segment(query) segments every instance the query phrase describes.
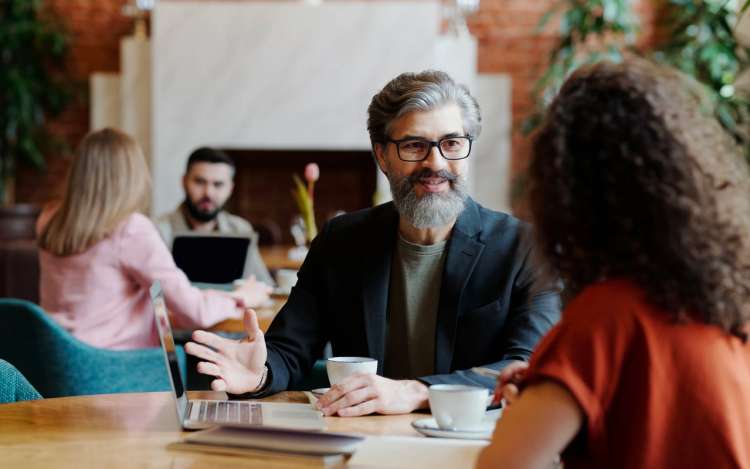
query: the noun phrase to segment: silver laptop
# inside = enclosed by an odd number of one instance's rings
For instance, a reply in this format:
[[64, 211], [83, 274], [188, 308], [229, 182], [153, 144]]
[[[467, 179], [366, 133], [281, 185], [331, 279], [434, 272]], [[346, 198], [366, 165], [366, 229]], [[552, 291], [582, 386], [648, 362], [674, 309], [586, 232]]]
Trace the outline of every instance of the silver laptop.
[[281, 429], [314, 430], [322, 430], [325, 424], [321, 413], [308, 404], [280, 403], [272, 403], [248, 401], [188, 400], [179, 369], [175, 344], [162, 289], [158, 281], [152, 284], [150, 291], [154, 314], [167, 369], [174, 394], [178, 419], [184, 429], [199, 429], [219, 425], [227, 425], [245, 427], [265, 427]]

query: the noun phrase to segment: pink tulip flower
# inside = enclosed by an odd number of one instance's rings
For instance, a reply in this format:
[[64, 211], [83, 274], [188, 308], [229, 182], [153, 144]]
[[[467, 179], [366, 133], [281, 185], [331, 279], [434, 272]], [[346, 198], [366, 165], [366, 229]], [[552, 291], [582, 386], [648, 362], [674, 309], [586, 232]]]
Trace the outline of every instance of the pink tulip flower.
[[320, 176], [320, 171], [319, 166], [315, 163], [310, 163], [305, 166], [304, 175], [305, 179], [309, 182], [314, 182], [318, 180]]

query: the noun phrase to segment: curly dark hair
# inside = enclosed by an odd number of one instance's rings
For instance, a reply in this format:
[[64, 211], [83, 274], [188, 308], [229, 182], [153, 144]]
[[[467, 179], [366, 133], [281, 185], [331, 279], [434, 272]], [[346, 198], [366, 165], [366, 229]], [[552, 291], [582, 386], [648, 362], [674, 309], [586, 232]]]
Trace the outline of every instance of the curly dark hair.
[[750, 194], [747, 168], [739, 149], [714, 119], [698, 85], [678, 72], [640, 59], [630, 59], [621, 64], [604, 62], [581, 68], [566, 81], [547, 113], [545, 122], [535, 139], [530, 170], [530, 202], [541, 252], [554, 272], [562, 278], [569, 294], [575, 294], [591, 283], [614, 277], [628, 278], [644, 290], [650, 302], [674, 314], [674, 320], [697, 320], [745, 337], [744, 329], [750, 321]]

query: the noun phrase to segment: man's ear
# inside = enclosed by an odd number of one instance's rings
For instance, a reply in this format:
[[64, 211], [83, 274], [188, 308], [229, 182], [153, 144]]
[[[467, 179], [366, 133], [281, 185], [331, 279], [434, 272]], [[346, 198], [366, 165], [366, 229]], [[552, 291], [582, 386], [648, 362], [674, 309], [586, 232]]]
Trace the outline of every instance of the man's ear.
[[187, 173], [184, 173], [182, 177], [182, 183], [183, 189], [186, 193], [187, 191]]
[[373, 152], [375, 156], [375, 159], [378, 165], [380, 170], [386, 175], [388, 174], [386, 170], [385, 149], [383, 145], [379, 143], [375, 143], [373, 146]]

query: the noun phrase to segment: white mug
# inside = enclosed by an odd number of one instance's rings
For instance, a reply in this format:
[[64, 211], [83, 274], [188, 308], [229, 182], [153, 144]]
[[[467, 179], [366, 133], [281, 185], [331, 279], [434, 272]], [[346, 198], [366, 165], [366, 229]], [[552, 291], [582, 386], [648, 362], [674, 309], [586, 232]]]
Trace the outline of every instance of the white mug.
[[338, 384], [350, 376], [357, 374], [376, 374], [378, 361], [375, 359], [367, 357], [332, 357], [327, 360], [326, 365], [327, 372], [330, 384], [333, 385]]
[[276, 281], [279, 289], [283, 291], [290, 291], [292, 287], [296, 284], [297, 280], [297, 270], [289, 269], [279, 269], [276, 273]]
[[465, 385], [438, 384], [429, 386], [429, 400], [431, 412], [440, 428], [446, 430], [471, 430], [479, 428], [485, 414], [489, 393], [489, 389], [482, 387]]

